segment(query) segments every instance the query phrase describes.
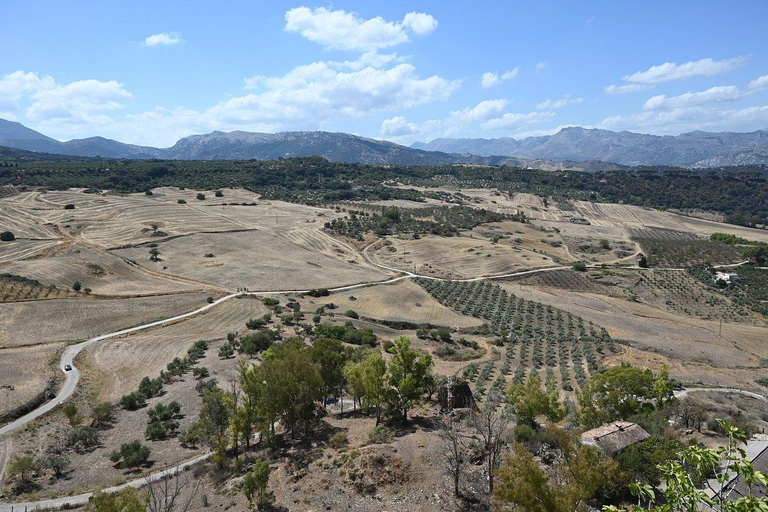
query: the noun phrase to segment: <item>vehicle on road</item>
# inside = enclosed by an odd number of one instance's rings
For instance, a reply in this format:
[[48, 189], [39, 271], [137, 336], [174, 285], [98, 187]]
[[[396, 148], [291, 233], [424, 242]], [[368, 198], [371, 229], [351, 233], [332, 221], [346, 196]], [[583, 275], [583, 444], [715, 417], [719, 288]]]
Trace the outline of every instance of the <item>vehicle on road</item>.
[[70, 371], [72, 370], [72, 366], [68, 364], [64, 365], [64, 370], [66, 371]]

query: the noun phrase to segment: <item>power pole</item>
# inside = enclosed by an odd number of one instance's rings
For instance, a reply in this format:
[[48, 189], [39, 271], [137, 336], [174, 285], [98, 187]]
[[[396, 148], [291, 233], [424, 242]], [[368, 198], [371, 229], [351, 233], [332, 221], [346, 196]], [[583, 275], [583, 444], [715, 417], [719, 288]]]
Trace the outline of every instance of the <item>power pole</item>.
[[722, 318], [720, 319], [719, 332], [719, 337], [722, 338]]

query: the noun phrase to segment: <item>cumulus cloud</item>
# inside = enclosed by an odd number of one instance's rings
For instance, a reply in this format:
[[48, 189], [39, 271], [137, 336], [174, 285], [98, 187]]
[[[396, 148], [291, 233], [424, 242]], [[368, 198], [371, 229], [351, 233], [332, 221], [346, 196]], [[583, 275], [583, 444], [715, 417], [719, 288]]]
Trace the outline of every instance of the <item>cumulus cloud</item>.
[[418, 132], [418, 127], [416, 124], [408, 122], [405, 116], [395, 116], [394, 118], [383, 120], [380, 132], [384, 137], [401, 137], [414, 134]]
[[652, 85], [637, 84], [615, 85], [611, 84], [604, 89], [604, 93], [613, 95], [620, 94], [624, 94], [646, 90], [653, 87]]
[[715, 60], [711, 58], [707, 58], [696, 61], [687, 62], [680, 64], [669, 62], [651, 67], [647, 70], [638, 72], [622, 77], [623, 80], [631, 83], [650, 84], [657, 84], [665, 82], [683, 80], [697, 76], [712, 76], [732, 70], [746, 63], [748, 57], [744, 56], [740, 56], [731, 59]]
[[754, 80], [749, 83], [748, 87], [751, 91], [755, 91], [768, 89], [768, 75], [764, 75]]
[[566, 97], [558, 100], [554, 100], [548, 99], [543, 102], [538, 104], [536, 107], [539, 110], [551, 110], [563, 108], [569, 105], [574, 104], [579, 104], [583, 102], [583, 98], [575, 98], [571, 99]]
[[520, 127], [522, 125], [539, 123], [551, 120], [555, 117], [555, 112], [533, 112], [529, 113], [506, 113], [501, 117], [489, 120], [483, 123], [482, 127], [487, 130], [506, 130]]
[[643, 107], [644, 110], [667, 110], [704, 105], [710, 103], [736, 101], [744, 97], [745, 93], [735, 86], [717, 86], [701, 92], [688, 92], [678, 96], [668, 97], [665, 95], [658, 95], [647, 100]]
[[499, 76], [499, 71], [493, 72], [488, 72], [484, 73], [481, 77], [481, 86], [484, 88], [488, 88], [496, 86], [500, 84], [504, 81], [509, 81], [515, 78], [519, 72], [520, 68], [519, 66], [505, 72]]
[[385, 137], [401, 143], [410, 143], [416, 140], [432, 140], [439, 137], [466, 136], [477, 131], [510, 130], [551, 120], [556, 116], [554, 112], [508, 113], [504, 111], [510, 102], [503, 98], [483, 101], [472, 107], [451, 111], [445, 118], [428, 120], [418, 123], [410, 122], [403, 116], [396, 116], [386, 120], [382, 123], [380, 134]]
[[162, 33], [156, 34], [146, 37], [144, 44], [149, 47], [154, 46], [165, 46], [178, 44], [184, 41], [181, 38], [181, 34], [178, 32], [171, 32], [169, 33]]
[[536, 72], [538, 72], [548, 68], [549, 66], [550, 65], [546, 62], [541, 61], [537, 63], [535, 67]]
[[460, 81], [450, 81], [438, 76], [419, 78], [413, 65], [401, 63], [389, 68], [366, 67], [359, 70], [343, 71], [333, 64], [325, 62], [316, 62], [311, 64], [298, 66], [282, 77], [253, 77], [246, 80], [248, 87], [260, 87], [264, 91], [230, 99], [212, 108], [209, 112], [217, 118], [236, 124], [247, 124], [259, 122], [279, 122], [286, 125], [295, 122], [317, 123], [333, 118], [359, 117], [386, 110], [399, 110], [434, 101], [447, 99], [460, 85]]
[[626, 130], [660, 134], [673, 134], [698, 130], [746, 130], [763, 128], [768, 121], [768, 106], [754, 106], [741, 109], [724, 110], [699, 106], [679, 108], [666, 111], [647, 111], [639, 114], [614, 116], [604, 119], [598, 127], [611, 130]]
[[107, 111], [119, 109], [124, 107], [120, 100], [132, 97], [131, 93], [126, 90], [121, 83], [114, 81], [82, 80], [63, 85], [57, 85], [37, 91], [31, 96], [35, 99], [28, 109], [26, 114], [28, 118], [33, 119], [69, 118], [100, 111]]
[[371, 51], [395, 46], [410, 41], [409, 32], [423, 37], [436, 29], [437, 21], [429, 14], [412, 12], [405, 15], [402, 21], [398, 22], [387, 21], [380, 17], [363, 20], [357, 13], [320, 7], [313, 9], [304, 6], [288, 10], [285, 16], [286, 22], [285, 31], [295, 32], [309, 40], [320, 44], [327, 49]]

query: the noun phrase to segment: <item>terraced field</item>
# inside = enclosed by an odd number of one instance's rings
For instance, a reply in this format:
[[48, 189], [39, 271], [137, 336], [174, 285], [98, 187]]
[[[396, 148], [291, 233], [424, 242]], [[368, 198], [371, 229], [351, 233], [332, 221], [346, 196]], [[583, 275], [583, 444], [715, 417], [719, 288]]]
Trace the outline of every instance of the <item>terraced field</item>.
[[484, 322], [475, 318], [459, 314], [449, 308], [442, 305], [421, 287], [409, 280], [405, 280], [393, 284], [387, 285], [363, 288], [346, 292], [333, 293], [330, 298], [340, 311], [354, 310], [362, 317], [392, 322], [406, 322], [412, 324], [428, 324], [460, 329], [480, 326]]
[[28, 302], [0, 304], [0, 348], [27, 346], [70, 340], [82, 339], [183, 313], [204, 305], [206, 301], [206, 294], [198, 293], [165, 296], [104, 300], [95, 300], [65, 299], [53, 301], [48, 300]]
[[207, 313], [173, 324], [119, 338], [106, 340], [87, 349], [79, 357], [91, 382], [103, 400], [117, 400], [121, 396], [136, 389], [143, 376], [155, 376], [175, 357], [183, 357], [193, 342], [200, 339], [213, 340], [225, 338], [229, 331], [245, 330], [245, 324], [249, 319], [263, 315], [268, 311], [261, 301], [255, 298], [241, 298], [226, 302]]

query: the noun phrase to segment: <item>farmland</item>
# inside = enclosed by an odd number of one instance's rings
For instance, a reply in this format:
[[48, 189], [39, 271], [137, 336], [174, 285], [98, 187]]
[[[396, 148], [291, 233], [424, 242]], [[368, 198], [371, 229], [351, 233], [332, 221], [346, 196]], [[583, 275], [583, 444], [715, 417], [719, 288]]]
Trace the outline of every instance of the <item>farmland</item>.
[[[236, 375], [237, 361], [261, 363], [265, 355], [245, 351], [239, 343], [250, 335], [281, 345], [296, 335], [311, 347], [319, 333], [343, 333], [345, 351], [355, 357], [390, 346], [399, 335], [411, 337], [415, 350], [432, 355], [435, 373], [465, 379], [479, 404], [506, 399], [510, 386], [537, 377], [561, 398], [573, 402], [592, 376], [624, 361], [657, 371], [663, 363], [678, 380], [756, 389], [768, 356], [764, 343], [768, 325], [759, 308], [765, 298], [762, 272], [743, 267], [744, 280], [720, 290], [693, 264], [734, 262], [741, 248], [707, 240], [708, 232], [727, 232], [751, 240], [762, 240], [765, 233], [628, 205], [606, 204], [489, 189], [456, 189], [417, 187], [397, 199], [332, 201], [327, 207], [283, 202], [241, 189], [180, 189], [165, 186], [146, 193], [118, 194], [91, 190], [29, 191], [0, 198], [0, 204], [13, 218], [16, 241], [0, 243], [0, 384], [13, 381], [15, 389], [0, 388], [1, 414], [37, 401], [47, 389], [56, 389], [57, 359], [67, 343], [184, 313], [237, 290], [268, 293], [266, 303], [257, 297], [232, 298], [199, 315], [88, 345], [74, 360], [83, 377], [72, 400], [85, 414], [102, 400], [114, 404], [137, 388], [144, 377], [157, 378], [164, 372], [163, 397], [148, 398], [149, 407], [176, 399], [184, 409], [179, 428], [191, 426], [202, 406], [196, 378], [184, 373], [168, 378], [169, 363], [185, 358], [192, 343], [207, 339], [211, 346], [202, 362], [209, 377], [226, 387]], [[91, 452], [72, 454], [72, 480], [53, 480], [43, 487], [47, 495], [101, 487], [124, 476], [108, 459], [109, 450], [146, 427], [146, 411], [118, 408], [113, 426], [102, 433], [102, 445]], [[42, 457], [35, 435], [45, 444], [71, 430], [58, 409], [4, 446], [10, 459], [24, 452]], [[149, 442], [155, 465], [177, 464], [199, 453], [170, 436]], [[365, 441], [372, 417], [326, 419], [341, 428], [353, 421], [349, 438]], [[459, 281], [536, 270], [546, 270], [493, 281]], [[636, 268], [637, 252], [647, 253], [652, 268]], [[582, 273], [570, 267], [579, 260], [590, 264]], [[325, 289], [367, 283], [364, 287], [335, 291]], [[418, 193], [427, 197], [424, 203], [405, 198]], [[430, 409], [427, 403], [411, 412], [414, 416]], [[384, 350], [382, 359], [391, 363], [394, 354]], [[429, 277], [406, 276], [396, 269]], [[360, 345], [363, 336], [374, 344]], [[397, 282], [378, 284], [396, 276]], [[413, 442], [405, 435], [402, 446]]]

